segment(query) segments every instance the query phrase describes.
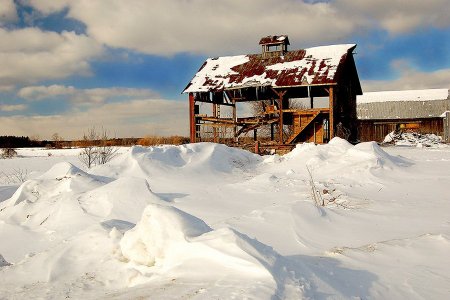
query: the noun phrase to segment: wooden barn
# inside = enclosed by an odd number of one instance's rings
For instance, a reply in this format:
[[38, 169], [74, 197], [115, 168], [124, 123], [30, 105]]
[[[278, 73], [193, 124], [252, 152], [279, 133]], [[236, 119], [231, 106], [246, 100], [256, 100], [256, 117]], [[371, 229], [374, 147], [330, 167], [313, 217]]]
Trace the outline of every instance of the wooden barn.
[[[341, 136], [349, 140], [357, 140], [356, 95], [362, 95], [361, 88], [353, 56], [356, 45], [352, 44], [324, 46], [298, 50], [288, 50], [290, 43], [286, 35], [264, 37], [260, 41], [261, 53], [255, 54], [210, 58], [205, 61], [183, 92], [189, 95], [190, 142], [209, 141], [239, 145], [248, 140], [279, 147], [278, 149], [289, 148], [299, 142], [325, 143], [335, 136]], [[292, 105], [299, 100], [302, 105]]]
[[368, 92], [357, 97], [358, 137], [360, 141], [383, 141], [386, 135], [395, 130], [405, 130], [414, 131], [420, 133], [431, 133], [442, 136], [449, 135], [445, 125], [449, 122], [446, 112], [450, 111], [450, 98], [448, 89], [429, 89], [425, 90], [388, 91], [378, 92]]

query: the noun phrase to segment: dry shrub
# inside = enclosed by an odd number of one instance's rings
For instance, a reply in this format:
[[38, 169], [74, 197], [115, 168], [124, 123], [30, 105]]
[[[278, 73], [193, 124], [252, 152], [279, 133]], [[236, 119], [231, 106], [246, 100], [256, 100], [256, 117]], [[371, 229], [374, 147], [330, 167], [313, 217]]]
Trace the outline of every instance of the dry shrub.
[[190, 142], [189, 138], [181, 136], [171, 136], [167, 137], [155, 136], [147, 136], [143, 138], [142, 138], [137, 141], [137, 144], [143, 146], [151, 146], [167, 144], [174, 145], [178, 145], [185, 144]]
[[17, 152], [12, 148], [4, 148], [1, 150], [0, 157], [4, 159], [10, 158], [14, 158], [13, 157], [17, 156]]

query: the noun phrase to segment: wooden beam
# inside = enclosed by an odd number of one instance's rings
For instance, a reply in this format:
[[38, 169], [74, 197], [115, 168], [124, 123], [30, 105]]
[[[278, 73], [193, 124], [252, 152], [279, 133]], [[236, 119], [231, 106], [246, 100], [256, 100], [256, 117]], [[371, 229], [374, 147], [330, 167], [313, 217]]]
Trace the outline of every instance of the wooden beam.
[[196, 141], [196, 129], [195, 110], [195, 102], [194, 95], [193, 93], [189, 93], [189, 113], [190, 133], [190, 141], [191, 143], [195, 143]]
[[230, 118], [216, 118], [208, 116], [198, 116], [197, 119], [201, 121], [208, 122], [217, 123], [230, 124], [232, 125], [236, 123]]
[[280, 94], [279, 105], [279, 144], [283, 144], [283, 108], [282, 110], [283, 95]]
[[334, 92], [334, 88], [335, 87], [331, 86], [329, 88], [329, 139], [331, 140], [334, 136], [334, 107], [335, 101]]
[[284, 96], [287, 92], [287, 90], [283, 90], [279, 91], [275, 89], [272, 87], [270, 87], [273, 92], [275, 93], [278, 98], [280, 98], [284, 97]]

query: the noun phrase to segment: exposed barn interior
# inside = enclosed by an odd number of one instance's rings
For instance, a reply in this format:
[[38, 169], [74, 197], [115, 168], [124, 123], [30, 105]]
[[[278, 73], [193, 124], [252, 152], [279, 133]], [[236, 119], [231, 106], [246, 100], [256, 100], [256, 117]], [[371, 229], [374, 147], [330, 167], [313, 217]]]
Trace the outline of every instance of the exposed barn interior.
[[367, 92], [357, 98], [358, 133], [360, 141], [376, 141], [381, 142], [387, 134], [395, 130], [412, 131], [419, 133], [430, 133], [445, 137], [444, 140], [448, 140], [450, 102], [449, 89], [428, 89], [424, 90], [387, 91], [379, 92]]
[[356, 44], [335, 45], [296, 50], [289, 50], [289, 38], [285, 35], [263, 37], [260, 41], [261, 53], [257, 54], [219, 57], [207, 59], [182, 93], [189, 94], [190, 142], [209, 141], [231, 144], [242, 144], [251, 141], [256, 141], [262, 145], [269, 145], [277, 149], [289, 148], [300, 142], [326, 143], [336, 135], [351, 141], [357, 140], [356, 96], [362, 93], [353, 55]]

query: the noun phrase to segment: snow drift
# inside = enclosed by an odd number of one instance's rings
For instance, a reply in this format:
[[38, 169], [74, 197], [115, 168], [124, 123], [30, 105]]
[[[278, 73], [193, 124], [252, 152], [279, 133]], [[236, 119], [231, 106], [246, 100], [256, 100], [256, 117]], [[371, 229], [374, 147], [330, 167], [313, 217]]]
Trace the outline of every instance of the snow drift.
[[[445, 279], [450, 278], [447, 270], [449, 242], [448, 221], [448, 192], [441, 187], [450, 183], [447, 166], [450, 159], [448, 152], [425, 153], [429, 159], [421, 159], [425, 152], [409, 153], [408, 159], [389, 154], [375, 143], [364, 143], [354, 146], [336, 137], [327, 145], [302, 144], [286, 155], [261, 157], [245, 151], [211, 143], [176, 146], [132, 147], [108, 164], [84, 171], [71, 163], [56, 164], [43, 174], [22, 184], [10, 198], [0, 203], [0, 294], [5, 298], [107, 298], [115, 299], [144, 298], [255, 299], [346, 298], [441, 298], [445, 293]], [[311, 196], [311, 181], [326, 200], [324, 207], [316, 207]], [[412, 271], [411, 262], [420, 262], [420, 272]], [[396, 271], [400, 276], [387, 272], [392, 264], [398, 264]], [[405, 280], [414, 283], [414, 287], [404, 286]], [[312, 170], [313, 178], [308, 175], [307, 166]], [[422, 288], [420, 282], [425, 282], [430, 288]], [[437, 258], [430, 258], [427, 253], [433, 253]]]

